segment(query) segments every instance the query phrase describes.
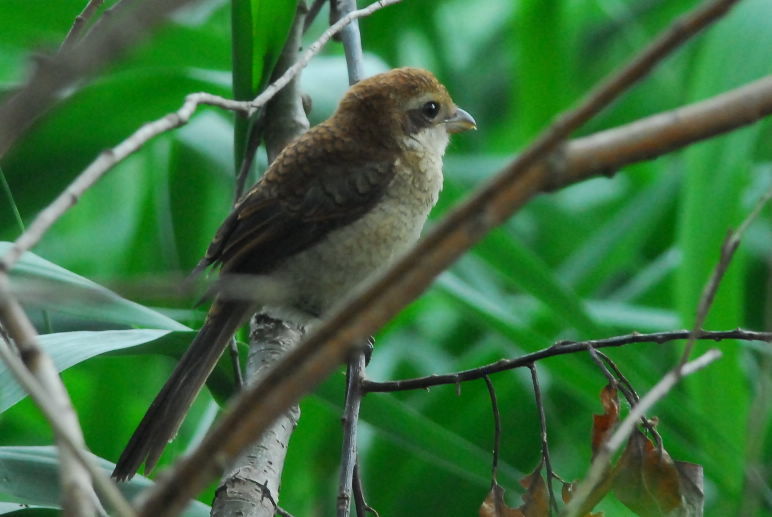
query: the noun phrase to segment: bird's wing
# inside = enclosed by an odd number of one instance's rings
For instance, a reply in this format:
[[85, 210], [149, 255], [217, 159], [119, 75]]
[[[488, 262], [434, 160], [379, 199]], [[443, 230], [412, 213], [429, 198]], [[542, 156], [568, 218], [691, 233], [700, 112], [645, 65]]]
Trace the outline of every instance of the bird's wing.
[[383, 195], [394, 174], [394, 159], [383, 153], [364, 154], [357, 149], [356, 142], [339, 137], [332, 128], [322, 125], [313, 129], [294, 142], [279, 155], [260, 181], [242, 199], [218, 231], [198, 269], [214, 264], [221, 264], [223, 272], [256, 274], [269, 271], [280, 261], [315, 244], [331, 231], [351, 223], [371, 209]]

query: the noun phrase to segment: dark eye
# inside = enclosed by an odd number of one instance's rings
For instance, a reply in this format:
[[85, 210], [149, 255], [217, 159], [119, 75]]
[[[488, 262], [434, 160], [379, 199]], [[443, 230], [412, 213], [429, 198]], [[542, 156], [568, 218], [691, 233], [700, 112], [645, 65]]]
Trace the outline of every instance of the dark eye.
[[429, 101], [422, 106], [421, 111], [428, 119], [434, 119], [440, 111], [440, 106], [437, 102], [433, 101]]

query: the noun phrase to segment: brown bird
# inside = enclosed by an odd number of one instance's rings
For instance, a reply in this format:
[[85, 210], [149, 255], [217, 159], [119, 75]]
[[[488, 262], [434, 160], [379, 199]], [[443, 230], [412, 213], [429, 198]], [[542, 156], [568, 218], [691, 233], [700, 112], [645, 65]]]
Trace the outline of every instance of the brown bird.
[[130, 479], [144, 461], [147, 472], [153, 469], [167, 442], [175, 435], [187, 411], [207, 379], [232, 335], [254, 310], [262, 306], [278, 317], [304, 324], [323, 315], [365, 278], [387, 266], [417, 240], [430, 210], [436, 202], [442, 186], [442, 159], [450, 134], [476, 128], [474, 118], [454, 104], [445, 87], [429, 71], [403, 67], [363, 80], [349, 89], [333, 116], [290, 143], [274, 161], [258, 183], [241, 199], [219, 229], [196, 271], [216, 264], [224, 275], [250, 275], [251, 301], [229, 297], [224, 289], [217, 293], [204, 324], [132, 436], [112, 475], [119, 480]]

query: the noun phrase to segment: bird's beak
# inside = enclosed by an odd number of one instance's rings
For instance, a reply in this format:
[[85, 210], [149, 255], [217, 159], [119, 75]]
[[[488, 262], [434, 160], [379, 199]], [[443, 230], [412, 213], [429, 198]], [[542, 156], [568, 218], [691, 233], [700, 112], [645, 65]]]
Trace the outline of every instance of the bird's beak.
[[448, 132], [451, 133], [457, 133], [478, 128], [473, 117], [466, 111], [457, 107], [455, 113], [444, 121]]

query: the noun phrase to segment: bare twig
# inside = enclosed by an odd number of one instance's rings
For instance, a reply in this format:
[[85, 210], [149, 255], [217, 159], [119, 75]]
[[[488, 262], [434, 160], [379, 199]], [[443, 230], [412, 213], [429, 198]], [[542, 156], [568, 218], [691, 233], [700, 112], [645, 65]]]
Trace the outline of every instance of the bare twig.
[[0, 358], [17, 381], [40, 409], [57, 437], [57, 441], [66, 448], [86, 467], [99, 492], [105, 499], [117, 516], [128, 517], [135, 515], [134, 511], [113, 482], [108, 477], [104, 471], [99, 468], [84, 448], [75, 444], [69, 431], [65, 429], [60, 421], [61, 414], [59, 408], [55, 407], [42, 385], [37, 380], [24, 365], [19, 357], [13, 353], [9, 347], [8, 337], [0, 326]]
[[322, 7], [328, 0], [314, 0], [309, 9], [305, 22], [304, 33], [308, 30], [313, 23]]
[[363, 353], [355, 353], [349, 363], [347, 375], [346, 399], [344, 406], [344, 413], [342, 418], [343, 428], [343, 440], [341, 458], [341, 466], [339, 476], [339, 489], [337, 499], [337, 517], [346, 517], [350, 516], [350, 507], [354, 469], [357, 463], [357, 435], [359, 414], [363, 392], [361, 387], [364, 376], [365, 360]]
[[[300, 88], [300, 71], [298, 71], [286, 85], [282, 88], [278, 92], [265, 107], [263, 134], [269, 164], [293, 140], [307, 131], [310, 125], [303, 107], [302, 96]], [[301, 56], [299, 50], [302, 45], [302, 27], [308, 10], [304, 2], [298, 2], [296, 15], [286, 43], [275, 69], [271, 84], [274, 84], [274, 78], [284, 76], [290, 68], [296, 65]]]
[[577, 485], [570, 501], [563, 509], [561, 517], [578, 517], [586, 499], [593, 489], [601, 480], [608, 467], [611, 458], [627, 439], [635, 428], [637, 421], [658, 401], [665, 396], [680, 379], [706, 366], [720, 357], [720, 352], [716, 350], [711, 350], [690, 362], [667, 373], [640, 401], [620, 424], [608, 440], [601, 445], [598, 450], [587, 475], [583, 481]]
[[355, 506], [357, 513], [357, 517], [365, 517], [368, 511], [377, 517], [379, 516], [378, 512], [366, 502], [362, 484], [361, 473], [358, 460], [354, 467], [353, 478], [353, 491]]
[[[704, 288], [700, 298], [693, 327], [694, 335], [703, 325], [716, 294], [721, 281], [736, 251], [745, 232], [750, 225], [759, 215], [766, 204], [772, 197], [772, 188], [759, 200], [753, 209], [737, 229], [729, 232], [721, 248], [719, 261]], [[692, 336], [687, 342], [681, 357], [679, 364], [683, 365], [688, 360], [694, 345], [696, 338]]]
[[104, 1], [105, 0], [89, 0], [83, 10], [75, 19], [68, 33], [60, 47], [60, 51], [74, 45], [81, 35], [86, 25], [91, 18]]
[[[343, 43], [347, 66], [348, 77], [350, 86], [354, 84], [363, 78], [363, 56], [358, 20], [353, 20], [339, 32]], [[356, 0], [331, 0], [337, 4], [337, 12], [345, 17], [347, 15], [356, 10]]]
[[[645, 334], [636, 333], [604, 339], [580, 342], [561, 342], [548, 348], [513, 359], [507, 359], [472, 369], [454, 373], [393, 381], [381, 382], [365, 380], [363, 386], [364, 392], [384, 392], [423, 389], [439, 385], [457, 385], [461, 382], [477, 379], [501, 371], [524, 367], [543, 359], [560, 355], [586, 351], [588, 347], [597, 348], [618, 347], [630, 344], [651, 342], [660, 344], [672, 341], [689, 339], [692, 332], [685, 330]], [[697, 335], [697, 339], [720, 341], [725, 339], [772, 342], [772, 332], [761, 332], [736, 329], [728, 331], [700, 331]]]
[[92, 186], [107, 172], [119, 162], [142, 147], [147, 141], [161, 133], [180, 126], [187, 122], [200, 104], [216, 105], [226, 109], [239, 109], [243, 107], [240, 103], [205, 93], [196, 93], [187, 96], [184, 104], [177, 112], [171, 113], [155, 121], [145, 124], [124, 141], [111, 149], [102, 152], [55, 200], [39, 213], [26, 230], [15, 242], [13, 246], [0, 261], [0, 273], [9, 271], [22, 254], [34, 246], [57, 220]]
[[55, 58], [40, 61], [27, 82], [0, 107], [0, 157], [4, 155], [17, 139], [44, 113], [61, 99], [60, 93], [80, 80], [93, 74], [139, 41], [154, 27], [161, 23], [166, 16], [194, 0], [156, 0], [152, 2], [131, 2], [131, 9], [123, 9], [120, 16], [116, 16], [100, 26], [100, 30], [92, 30], [82, 39], [80, 44], [63, 48]]
[[500, 451], [501, 427], [500, 416], [495, 389], [492, 382], [487, 375], [483, 377], [491, 400], [493, 419], [494, 417], [494, 440], [492, 458], [492, 482], [496, 484], [498, 463]]
[[[83, 437], [74, 409], [53, 363], [49, 356], [44, 353], [37, 342], [37, 334], [22, 308], [14, 298], [9, 295], [7, 288], [7, 277], [0, 276], [0, 321], [16, 345], [23, 364], [45, 392], [45, 396], [56, 409], [55, 414], [62, 431], [76, 447], [85, 448]], [[81, 464], [76, 455], [63, 443], [61, 434], [56, 434], [59, 454], [60, 492], [63, 515], [88, 517], [97, 513], [100, 505], [91, 482], [91, 477], [87, 469]]]
[[539, 414], [540, 434], [542, 453], [542, 460], [544, 464], [546, 472], [546, 481], [549, 495], [551, 511], [557, 511], [557, 503], [552, 484], [553, 479], [555, 476], [552, 467], [549, 452], [546, 417], [546, 413], [544, 408], [544, 404], [537, 373], [535, 365], [532, 363], [527, 366], [530, 370], [537, 410]]
[[[588, 349], [593, 360], [597, 364], [612, 387], [617, 388], [622, 392], [631, 407], [637, 404], [639, 400], [638, 396], [629, 380], [625, 377], [615, 363], [605, 354], [590, 346]], [[660, 447], [662, 443], [661, 437], [649, 420], [645, 416], [641, 418], [641, 423], [648, 432], [654, 437]]]
[[240, 359], [239, 355], [238, 344], [234, 336], [229, 341], [228, 350], [229, 354], [236, 386], [240, 389], [244, 387], [244, 379], [242, 374], [242, 370], [240, 366]]

